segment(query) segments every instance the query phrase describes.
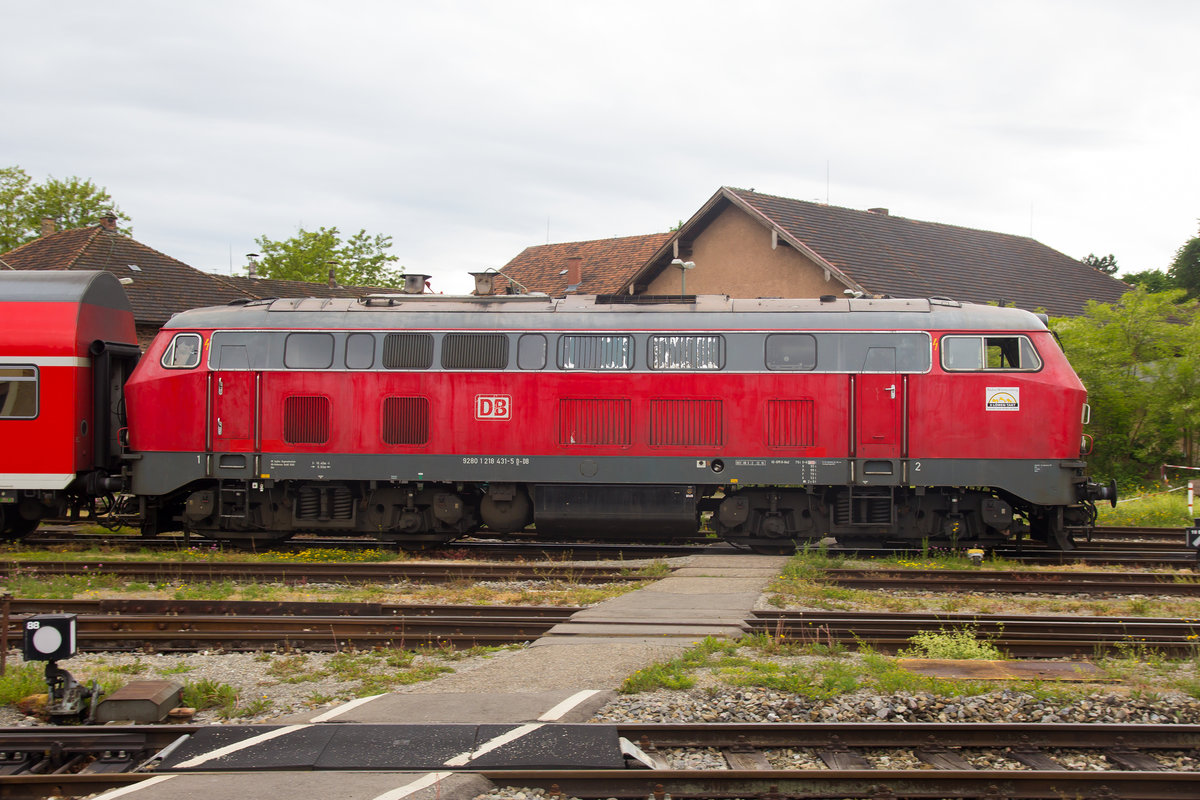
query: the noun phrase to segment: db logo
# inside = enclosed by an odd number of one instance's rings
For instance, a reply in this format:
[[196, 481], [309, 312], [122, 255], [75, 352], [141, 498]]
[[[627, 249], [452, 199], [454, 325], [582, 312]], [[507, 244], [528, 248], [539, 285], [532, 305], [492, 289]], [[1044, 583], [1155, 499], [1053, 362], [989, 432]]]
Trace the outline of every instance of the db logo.
[[480, 420], [508, 420], [511, 416], [511, 396], [505, 395], [476, 395], [475, 400], [475, 419]]

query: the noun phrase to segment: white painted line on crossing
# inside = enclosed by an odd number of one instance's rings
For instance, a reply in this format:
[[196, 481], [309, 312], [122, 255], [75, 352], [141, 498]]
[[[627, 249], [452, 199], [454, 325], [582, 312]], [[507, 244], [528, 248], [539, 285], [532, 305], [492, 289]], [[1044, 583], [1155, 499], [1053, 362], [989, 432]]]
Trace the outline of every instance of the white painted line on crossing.
[[308, 724], [300, 724], [283, 727], [194, 757], [175, 766], [176, 769], [194, 767], [227, 755], [312, 726]]
[[552, 722], [559, 719], [571, 710], [587, 699], [599, 693], [602, 690], [583, 690], [562, 701], [537, 718], [539, 721]]
[[97, 796], [92, 800], [112, 800], [165, 781], [178, 776], [172, 775], [162, 775], [116, 789]]
[[463, 766], [478, 757], [518, 739], [542, 727], [544, 723], [536, 722], [523, 725], [488, 741], [475, 750], [460, 754], [444, 762], [445, 766]]
[[377, 796], [371, 800], [400, 800], [421, 790], [432, 786], [454, 774], [450, 772], [435, 772], [426, 775], [413, 782], [389, 791]]
[[385, 695], [379, 694], [372, 696], [362, 697], [345, 703], [312, 718], [311, 722], [315, 723], [324, 722], [334, 718]]

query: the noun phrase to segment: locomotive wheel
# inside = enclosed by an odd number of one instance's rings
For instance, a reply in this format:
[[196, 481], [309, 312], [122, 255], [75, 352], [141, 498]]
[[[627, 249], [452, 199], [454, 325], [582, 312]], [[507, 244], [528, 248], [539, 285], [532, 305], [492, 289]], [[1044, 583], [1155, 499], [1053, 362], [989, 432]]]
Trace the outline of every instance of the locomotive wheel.
[[18, 514], [14, 508], [0, 516], [0, 538], [9, 541], [19, 540], [36, 530], [40, 523], [38, 519], [29, 520]]
[[296, 531], [245, 532], [237, 531], [195, 531], [196, 534], [242, 549], [255, 549], [260, 547], [273, 545], [286, 541], [294, 536]]

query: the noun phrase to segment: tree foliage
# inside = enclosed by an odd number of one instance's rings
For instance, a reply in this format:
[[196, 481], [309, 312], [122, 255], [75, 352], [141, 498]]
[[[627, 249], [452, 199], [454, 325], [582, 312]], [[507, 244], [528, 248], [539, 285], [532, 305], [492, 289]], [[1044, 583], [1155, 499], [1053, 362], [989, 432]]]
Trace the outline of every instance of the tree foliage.
[[1062, 340], [1066, 354], [1088, 390], [1093, 415], [1088, 432], [1095, 436], [1095, 450], [1091, 460], [1094, 475], [1128, 484], [1155, 474], [1163, 463], [1191, 462], [1197, 457], [1196, 442], [1200, 427], [1200, 306], [1177, 289], [1156, 294], [1139, 287], [1123, 296], [1118, 304], [1088, 303], [1085, 315], [1071, 319], [1056, 319], [1052, 325]]
[[330, 267], [334, 268], [338, 283], [344, 285], [393, 287], [403, 283], [402, 272], [388, 266], [399, 259], [388, 252], [392, 242], [391, 237], [382, 234], [370, 235], [363, 229], [344, 240], [337, 227], [321, 227], [313, 231], [300, 227], [295, 236], [285, 240], [273, 240], [264, 235], [255, 240], [262, 258], [258, 273], [267, 278], [315, 282], [327, 282]]
[[1103, 257], [1099, 257], [1090, 252], [1087, 256], [1081, 259], [1082, 263], [1093, 267], [1106, 274], [1113, 274], [1117, 272], [1119, 267], [1113, 254], [1109, 254]]
[[1167, 273], [1177, 287], [1186, 290], [1188, 298], [1195, 298], [1200, 297], [1200, 234], [1190, 239], [1179, 248]]
[[1163, 292], [1177, 287], [1172, 278], [1163, 270], [1151, 269], [1121, 276], [1120, 280], [1135, 287], [1140, 287], [1151, 293]]
[[[51, 177], [40, 183], [35, 182], [20, 166], [0, 168], [0, 252], [5, 252], [40, 236], [42, 218], [53, 217], [59, 229], [79, 228], [94, 224], [107, 213], [114, 213], [119, 221], [128, 223], [131, 219], [119, 210], [107, 190], [88, 179], [83, 179], [73, 176], [62, 180]], [[119, 225], [118, 230], [128, 235], [132, 231], [129, 227]]]

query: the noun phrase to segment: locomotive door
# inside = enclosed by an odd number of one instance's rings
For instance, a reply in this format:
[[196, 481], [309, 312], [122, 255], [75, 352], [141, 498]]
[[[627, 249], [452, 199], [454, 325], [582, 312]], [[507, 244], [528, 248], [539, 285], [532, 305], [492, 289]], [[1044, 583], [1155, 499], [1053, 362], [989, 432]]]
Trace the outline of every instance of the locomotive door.
[[905, 384], [902, 375], [873, 373], [855, 375], [856, 437], [856, 455], [861, 458], [895, 459], [903, 457], [905, 427], [903, 417]]
[[239, 345], [222, 345], [218, 354], [217, 367], [211, 385], [211, 399], [212, 417], [210, 421], [213, 450], [219, 452], [243, 452], [255, 450], [255, 372], [250, 371], [246, 347]]

